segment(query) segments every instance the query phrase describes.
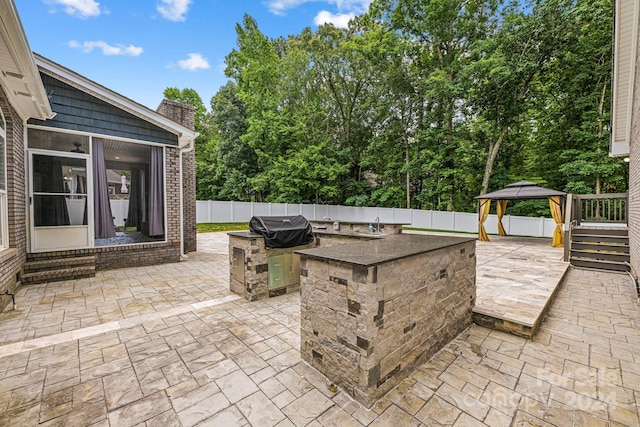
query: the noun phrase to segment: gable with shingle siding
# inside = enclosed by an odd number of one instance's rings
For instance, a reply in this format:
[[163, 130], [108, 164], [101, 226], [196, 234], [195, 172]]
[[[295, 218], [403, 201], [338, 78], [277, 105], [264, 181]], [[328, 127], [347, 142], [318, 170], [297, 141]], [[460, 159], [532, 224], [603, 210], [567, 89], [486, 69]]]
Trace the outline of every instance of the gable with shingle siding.
[[52, 77], [41, 72], [41, 77], [46, 90], [50, 97], [51, 106], [56, 115], [53, 119], [45, 121], [29, 119], [28, 124], [93, 133], [175, 146], [178, 146], [178, 136], [134, 115]]

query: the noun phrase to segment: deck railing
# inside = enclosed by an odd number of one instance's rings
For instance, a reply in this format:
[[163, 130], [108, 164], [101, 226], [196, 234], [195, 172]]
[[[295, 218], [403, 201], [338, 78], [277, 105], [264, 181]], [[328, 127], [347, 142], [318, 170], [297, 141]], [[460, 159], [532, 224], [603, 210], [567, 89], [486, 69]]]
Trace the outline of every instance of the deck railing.
[[604, 223], [627, 223], [628, 209], [627, 193], [610, 193], [608, 194], [580, 195], [574, 196], [579, 200], [580, 214], [579, 223], [585, 222]]

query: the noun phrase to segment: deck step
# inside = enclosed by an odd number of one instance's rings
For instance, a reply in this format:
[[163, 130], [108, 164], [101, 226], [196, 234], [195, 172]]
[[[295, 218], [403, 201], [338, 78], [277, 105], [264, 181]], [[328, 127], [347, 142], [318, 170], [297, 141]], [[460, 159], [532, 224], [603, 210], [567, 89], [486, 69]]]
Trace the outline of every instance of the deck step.
[[614, 227], [610, 228], [600, 227], [583, 227], [579, 226], [573, 228], [573, 233], [580, 234], [591, 234], [616, 236], [628, 236], [628, 231], [627, 227]]
[[615, 244], [628, 244], [628, 236], [617, 235], [595, 234], [588, 234], [572, 233], [572, 242], [603, 242]]
[[571, 257], [574, 258], [597, 260], [601, 260], [621, 262], [630, 262], [630, 256], [628, 252], [620, 252], [609, 250], [577, 250], [572, 247], [571, 250]]
[[603, 270], [610, 271], [626, 272], [630, 271], [629, 263], [624, 262], [620, 262], [604, 260], [599, 260], [582, 258], [578, 258], [570, 257], [570, 264], [576, 267], [582, 268]]
[[602, 251], [613, 251], [619, 253], [629, 253], [629, 244], [607, 244], [583, 242], [577, 242], [573, 241], [571, 245], [571, 250]]
[[611, 271], [625, 272], [630, 271], [629, 262], [629, 246], [628, 229], [625, 227], [576, 227], [572, 230], [571, 237], [571, 241], [570, 264], [576, 267], [589, 269]]
[[48, 282], [68, 280], [90, 277], [94, 277], [96, 269], [95, 264], [96, 259], [95, 256], [87, 256], [83, 257], [62, 257], [28, 261], [24, 267], [24, 272], [21, 277], [22, 284], [36, 284]]

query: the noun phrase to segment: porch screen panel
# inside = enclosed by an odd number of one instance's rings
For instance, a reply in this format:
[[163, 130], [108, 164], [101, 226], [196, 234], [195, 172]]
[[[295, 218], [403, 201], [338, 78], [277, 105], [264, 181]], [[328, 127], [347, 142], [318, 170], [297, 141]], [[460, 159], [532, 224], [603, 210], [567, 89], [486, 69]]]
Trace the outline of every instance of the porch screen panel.
[[85, 159], [40, 155], [33, 155], [33, 202], [34, 226], [39, 227], [81, 225], [87, 225], [86, 210], [87, 195], [86, 190], [86, 163]]

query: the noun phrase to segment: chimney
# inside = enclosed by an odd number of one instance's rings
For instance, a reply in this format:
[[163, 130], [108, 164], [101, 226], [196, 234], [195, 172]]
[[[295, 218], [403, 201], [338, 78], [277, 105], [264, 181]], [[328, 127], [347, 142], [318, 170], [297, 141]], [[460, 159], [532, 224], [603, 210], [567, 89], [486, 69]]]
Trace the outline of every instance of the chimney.
[[156, 111], [160, 114], [183, 126], [195, 131], [195, 107], [175, 101], [163, 99]]
[[[193, 252], [197, 250], [196, 237], [196, 184], [195, 161], [195, 149], [183, 154], [182, 158], [183, 198], [183, 215], [184, 253]], [[195, 131], [195, 122], [194, 117], [195, 107], [171, 100], [163, 99], [157, 110], [158, 113], [181, 125]]]

